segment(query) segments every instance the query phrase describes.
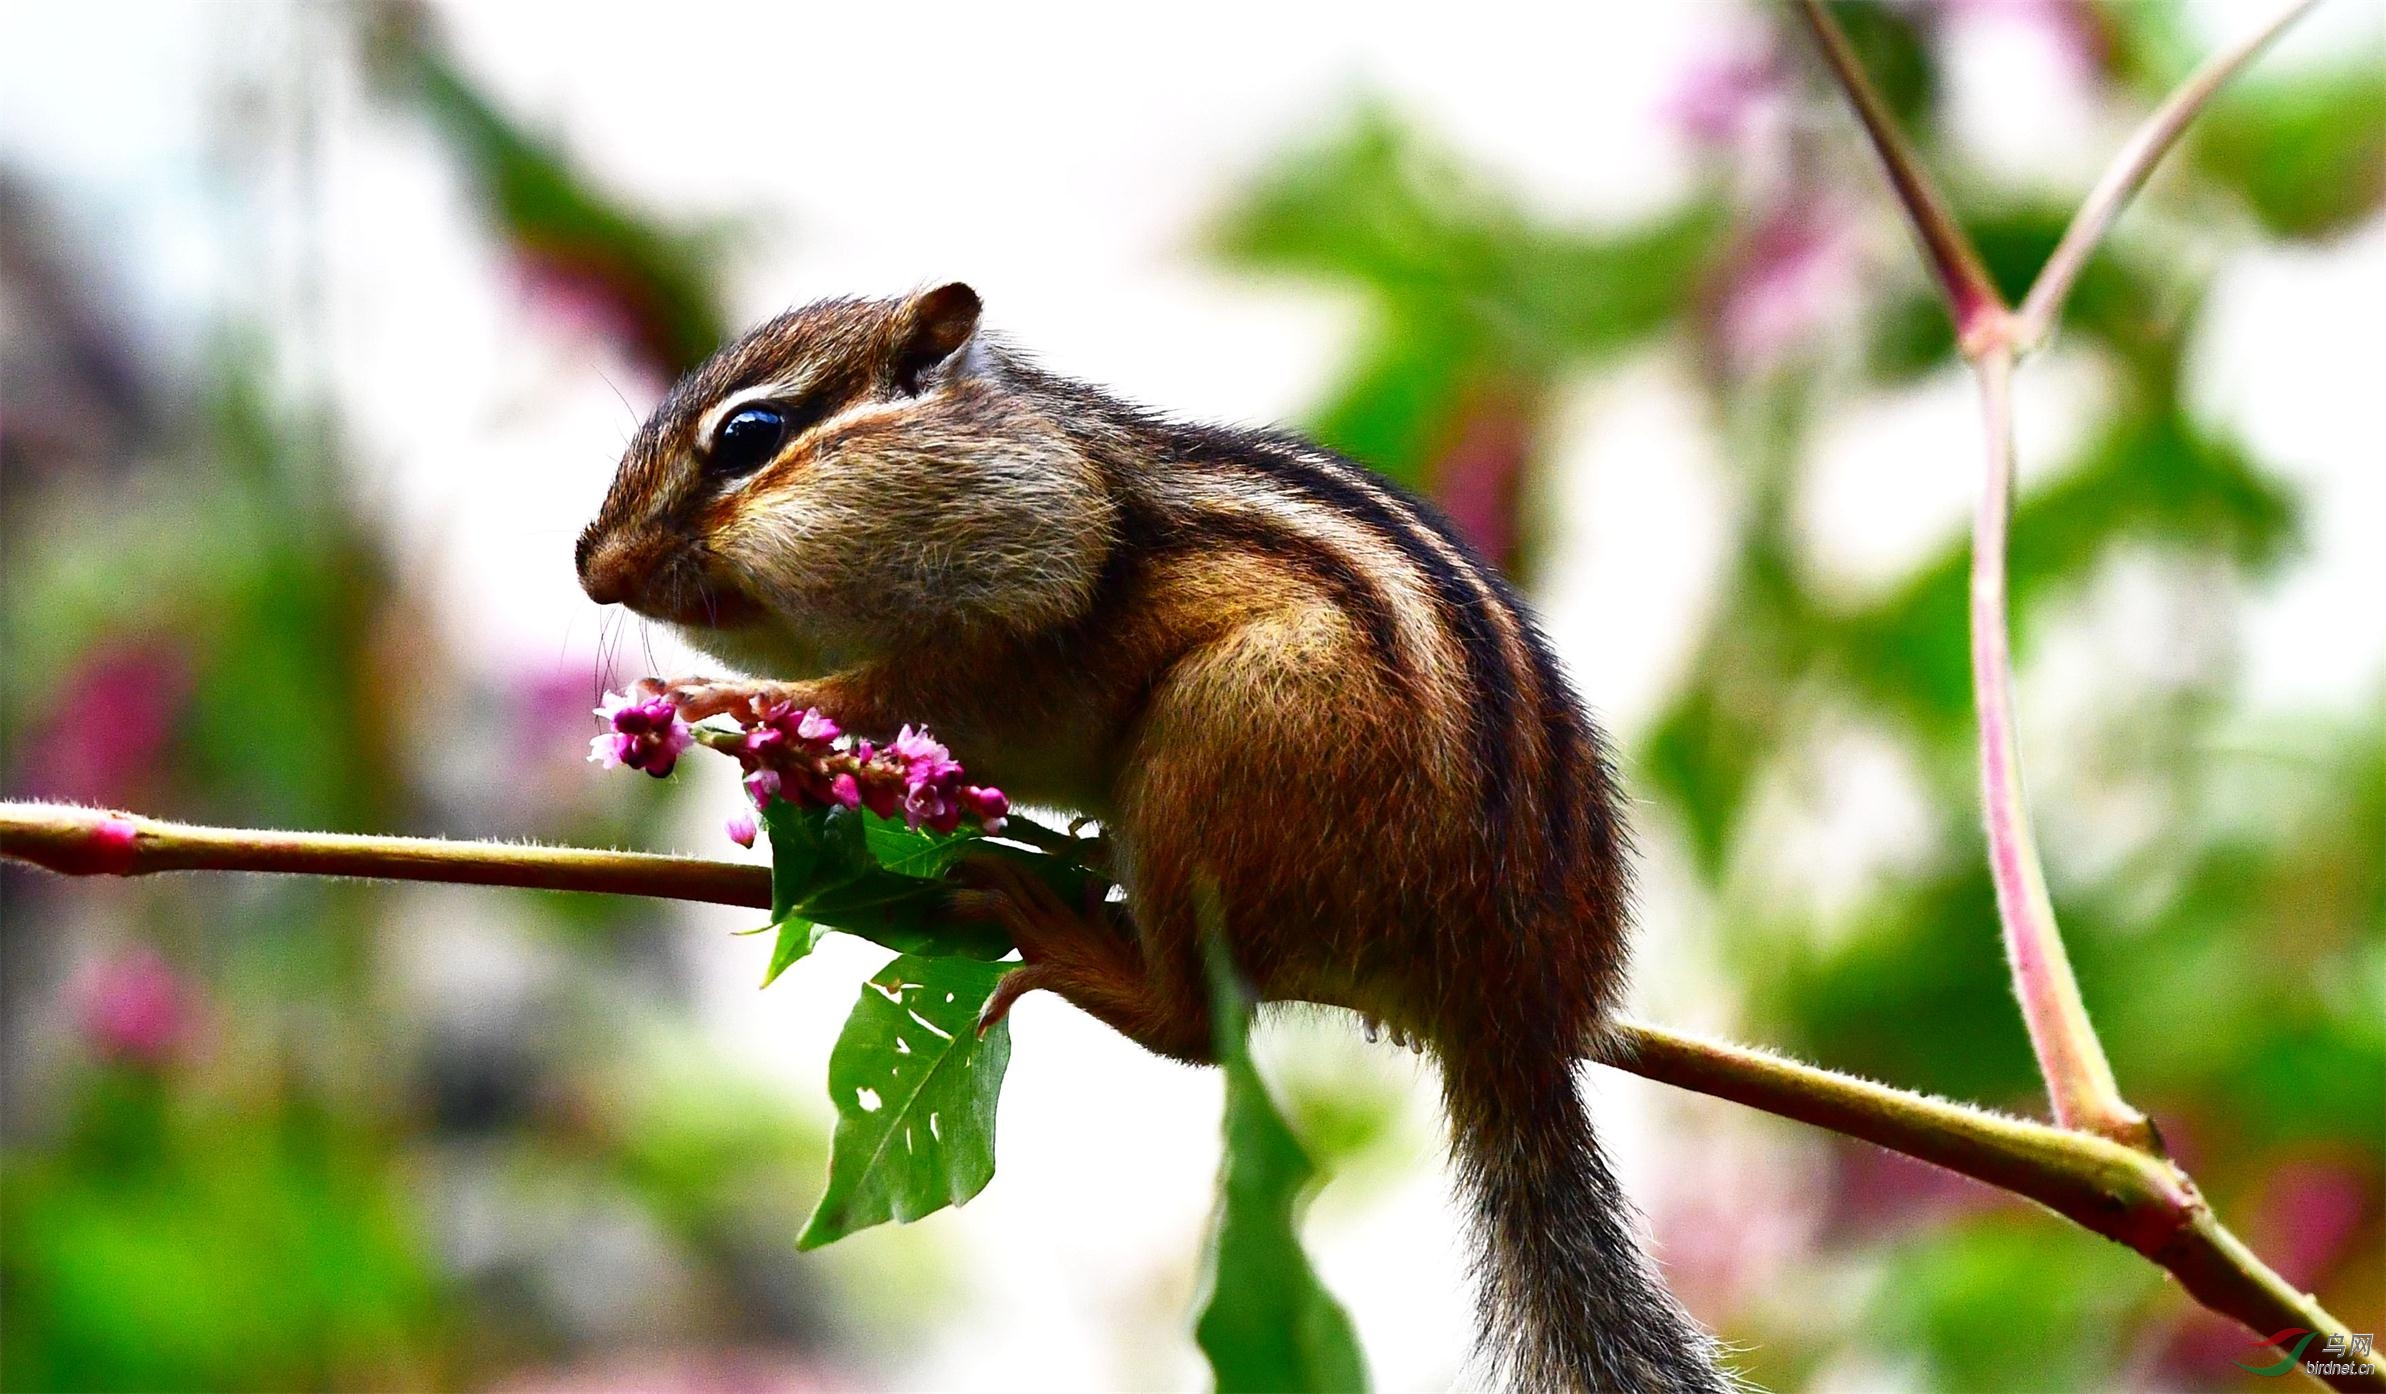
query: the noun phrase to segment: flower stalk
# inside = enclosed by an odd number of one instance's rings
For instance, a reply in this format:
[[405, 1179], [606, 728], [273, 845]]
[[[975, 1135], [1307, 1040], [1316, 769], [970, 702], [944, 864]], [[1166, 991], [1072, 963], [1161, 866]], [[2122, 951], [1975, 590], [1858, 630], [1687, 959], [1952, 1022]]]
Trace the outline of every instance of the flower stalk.
[[1978, 379], [1987, 441], [1986, 464], [1975, 518], [1970, 600], [1972, 657], [1985, 829], [2002, 930], [2016, 991], [2056, 1121], [2156, 1154], [2160, 1139], [2144, 1115], [2125, 1102], [2080, 994], [2047, 889], [2024, 792], [2012, 698], [2007, 575], [2008, 530], [2016, 480], [2011, 383], [2019, 358], [2045, 340], [2084, 264], [2133, 195], [2212, 96], [2317, 0], [2289, 0], [2269, 22], [2207, 61], [2163, 103], [2129, 140], [2087, 197], [2017, 311], [2008, 309], [1978, 255], [1857, 61], [1848, 39], [1820, 0], [1801, 0], [1801, 13], [1872, 142], [1945, 295], [1961, 349]]
[[2189, 125], [2219, 91], [2298, 19], [2317, 5], [2318, 0], [2288, 0], [2265, 23], [2212, 56], [2172, 92], [2128, 140], [2089, 193], [2024, 298], [2005, 336], [2017, 358], [2033, 352], [2048, 338], [2081, 271], [2118, 216]]
[[1975, 516], [1970, 585], [1971, 644], [1985, 832], [2003, 939], [2018, 998], [2056, 1123], [2159, 1152], [2159, 1141], [2146, 1117], [2124, 1100], [2086, 1008], [2064, 946], [2038, 854], [2021, 768], [2012, 696], [2007, 581], [2008, 531], [2016, 487], [2011, 403], [2012, 351], [2001, 344], [1975, 361], [1987, 439], [1984, 475]]

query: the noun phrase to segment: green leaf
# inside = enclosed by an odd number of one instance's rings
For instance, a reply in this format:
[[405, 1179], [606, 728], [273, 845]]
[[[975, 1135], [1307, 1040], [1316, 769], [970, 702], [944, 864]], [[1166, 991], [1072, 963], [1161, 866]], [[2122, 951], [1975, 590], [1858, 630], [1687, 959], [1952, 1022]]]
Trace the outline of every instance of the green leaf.
[[1197, 1342], [1210, 1362], [1218, 1394], [1305, 1394], [1368, 1389], [1364, 1359], [1349, 1318], [1318, 1278], [1299, 1242], [1298, 1223], [1317, 1171], [1274, 1105], [1248, 1053], [1248, 1003], [1221, 951], [1210, 954], [1211, 994], [1219, 1060], [1226, 1076], [1224, 1148], [1218, 1198], [1205, 1260], [1203, 1305], [1195, 1329]]
[[773, 920], [781, 920], [797, 912], [801, 904], [826, 890], [858, 878], [876, 867], [867, 839], [865, 815], [855, 810], [800, 807], [784, 799], [774, 799], [760, 815], [772, 847]]
[[2269, 231], [2285, 237], [2322, 238], [2343, 233], [2371, 214], [2386, 197], [2386, 69], [2374, 44], [2361, 50], [2358, 61], [2334, 71], [2275, 80], [2234, 93], [2199, 124], [2193, 137], [2194, 156], [2206, 172], [2235, 187]]
[[869, 816], [866, 827], [866, 846], [880, 868], [906, 876], [931, 879], [941, 876], [960, 856], [969, 851], [981, 836], [975, 831], [966, 829], [946, 834], [908, 828], [902, 821]]
[[862, 814], [849, 810], [799, 807], [786, 800], [772, 800], [759, 817], [769, 838], [772, 860], [772, 925], [779, 930], [762, 984], [767, 989], [790, 965], [811, 953], [831, 926], [806, 910], [809, 901], [874, 870]]
[[1010, 965], [906, 955], [895, 959], [865, 984], [830, 1058], [830, 1092], [839, 1117], [832, 1142], [829, 1182], [797, 1242], [805, 1250], [886, 1221], [907, 1222], [974, 1197], [993, 1176], [996, 1112], [1009, 1053], [1007, 1022], [978, 1035], [979, 1012]]
[[882, 870], [874, 870], [803, 901], [799, 914], [826, 927], [866, 938], [901, 953], [940, 956], [952, 955], [990, 961], [1004, 957], [1013, 947], [1005, 931], [997, 923], [954, 919], [947, 909], [953, 888], [945, 883]]
[[768, 988], [792, 964], [811, 953], [828, 931], [828, 926], [812, 922], [797, 916], [791, 916], [776, 923], [777, 935], [761, 987]]
[[946, 834], [918, 831], [858, 810], [799, 807], [785, 800], [774, 800], [761, 819], [771, 841], [773, 873], [773, 926], [779, 931], [764, 986], [814, 949], [829, 929], [851, 933], [901, 952], [996, 960], [1012, 950], [1008, 936], [996, 924], [955, 920], [945, 910], [952, 888], [940, 879], [958, 857], [983, 841], [974, 831]]

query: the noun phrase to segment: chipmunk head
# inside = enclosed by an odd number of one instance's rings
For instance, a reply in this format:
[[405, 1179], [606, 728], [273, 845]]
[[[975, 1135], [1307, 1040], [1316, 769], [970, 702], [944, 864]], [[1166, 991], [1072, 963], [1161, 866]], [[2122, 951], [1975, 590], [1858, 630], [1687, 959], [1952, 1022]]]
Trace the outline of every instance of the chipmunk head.
[[1007, 380], [999, 352], [979, 338], [980, 299], [967, 285], [949, 284], [900, 300], [826, 300], [771, 320], [722, 350], [680, 382], [630, 443], [602, 509], [578, 540], [577, 571], [587, 595], [681, 627], [698, 646], [770, 677], [805, 678], [905, 644], [930, 645], [989, 631], [1035, 632], [1082, 612], [1109, 547], [1113, 513], [1093, 465], [1034, 399]]

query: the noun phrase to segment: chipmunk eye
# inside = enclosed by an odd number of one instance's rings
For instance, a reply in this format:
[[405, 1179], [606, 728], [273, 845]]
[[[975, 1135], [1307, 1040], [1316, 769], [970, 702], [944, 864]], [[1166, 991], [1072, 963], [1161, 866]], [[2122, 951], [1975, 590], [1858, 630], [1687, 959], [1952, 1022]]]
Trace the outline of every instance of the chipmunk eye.
[[787, 435], [787, 419], [782, 412], [769, 406], [751, 405], [739, 409], [722, 422], [715, 433], [708, 457], [708, 464], [713, 472], [732, 477], [751, 473], [771, 460]]

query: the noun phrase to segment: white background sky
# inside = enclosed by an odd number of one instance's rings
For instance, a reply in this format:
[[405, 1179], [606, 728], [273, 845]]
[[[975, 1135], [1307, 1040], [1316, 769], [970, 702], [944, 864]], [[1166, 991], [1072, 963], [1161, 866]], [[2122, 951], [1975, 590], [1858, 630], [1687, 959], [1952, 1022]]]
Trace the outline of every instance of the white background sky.
[[[817, 296], [967, 278], [985, 295], [989, 322], [1059, 368], [1190, 415], [1285, 421], [1314, 406], [1361, 327], [1354, 298], [1225, 276], [1203, 265], [1195, 237], [1234, 183], [1291, 142], [1332, 129], [1357, 94], [1379, 94], [1514, 186], [1541, 217], [1618, 218], [1657, 210], [1688, 188], [1688, 152], [1661, 114], [1686, 65], [1733, 33], [1740, 12], [1719, 4], [1192, 6], [498, 4], [439, 9], [469, 70], [618, 191], [689, 218], [752, 218], [734, 285], [742, 320]], [[573, 586], [568, 552], [646, 398], [620, 366], [529, 315], [447, 160], [418, 125], [382, 118], [349, 76], [334, 77], [325, 116], [319, 222], [301, 215], [305, 170], [272, 120], [228, 147], [206, 114], [226, 78], [329, 62], [328, 32], [268, 3], [8, 5], [0, 16], [0, 159], [38, 174], [169, 359], [191, 356], [199, 327], [231, 308], [287, 313], [315, 248], [328, 298], [314, 361], [349, 417], [366, 496], [393, 520], [401, 562], [433, 606], [421, 619], [494, 675], [593, 650], [596, 614]], [[1051, 999], [1020, 1007], [1000, 1177], [977, 1203], [930, 1223], [972, 1256], [972, 1284], [942, 1345], [896, 1362], [917, 1387], [1066, 1389], [1199, 1383], [1182, 1318], [1216, 1155], [1217, 1087], [1209, 1077], [1152, 1061]], [[2309, 492], [2312, 553], [2259, 600], [2242, 638], [2256, 700], [2279, 711], [2374, 702], [2386, 663], [2386, 233], [2374, 224], [2333, 247], [2210, 258], [2214, 305], [2192, 359], [2191, 399]], [[1583, 686], [1628, 744], [1681, 672], [1725, 534], [1714, 442], [1679, 352], [1654, 351], [1570, 388], [1551, 501], [1569, 517], [1540, 596]], [[1458, 1367], [1466, 1318], [1461, 1264], [1435, 1163], [1430, 1083], [1406, 1058], [1373, 1052], [1370, 1067], [1412, 1093], [1409, 1176], [1350, 1200], [1329, 1187], [1311, 1226], [1322, 1269], [1356, 1316], [1383, 1389], [1446, 1388]], [[1825, 461], [1802, 504], [1819, 557], [1850, 588], [1877, 582], [1942, 540], [1967, 512], [1978, 455], [1968, 386], [1953, 370], [1831, 424]], [[1999, 167], [2081, 189], [2122, 132], [2114, 115], [2065, 102], [2044, 56], [1994, 15], [1974, 20], [1954, 77], [1960, 133]], [[711, 1031], [797, 1092], [817, 1091], [829, 1042], [876, 949], [839, 942], [765, 996], [751, 991], [764, 951], [734, 914], [700, 916]], [[1694, 901], [1660, 844], [1651, 867], [1642, 1007], [1677, 1020], [1715, 1014], [1699, 993]], [[1699, 1169], [1650, 1128], [1655, 1090], [1609, 1076], [1593, 1086], [1636, 1188], [1652, 1204]], [[2025, 465], [2056, 456], [2097, 400], [2096, 377], [2058, 354], [2028, 371], [2021, 397]], [[2386, 26], [2380, 0], [2335, 0], [2267, 62], [2303, 63]], [[2239, 32], [2268, 7], [2192, 5], [2206, 36]], [[453, 976], [484, 962], [452, 932], [421, 950]], [[1338, 1040], [1334, 1026], [1277, 1035], [1278, 1058]], [[711, 816], [677, 833], [681, 846], [719, 853]], [[1857, 817], [1896, 823], [1901, 805], [1876, 789]]]

